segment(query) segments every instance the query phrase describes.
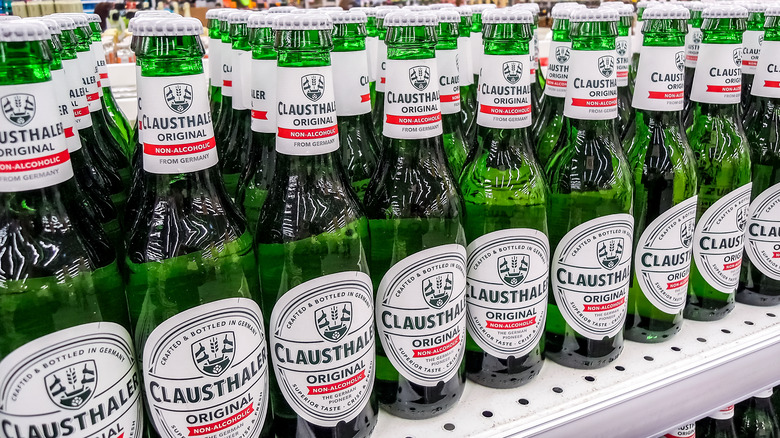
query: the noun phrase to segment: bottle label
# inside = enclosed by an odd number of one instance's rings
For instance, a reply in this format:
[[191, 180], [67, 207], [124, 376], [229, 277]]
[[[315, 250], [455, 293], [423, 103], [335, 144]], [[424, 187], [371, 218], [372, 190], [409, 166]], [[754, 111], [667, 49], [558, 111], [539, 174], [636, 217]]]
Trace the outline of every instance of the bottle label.
[[632, 106], [637, 109], [653, 111], [682, 111], [684, 103], [684, 52], [681, 47], [667, 47], [643, 46], [640, 50], [640, 58], [632, 102]]
[[235, 110], [248, 110], [251, 106], [251, 99], [250, 88], [252, 72], [251, 73], [252, 57], [252, 52], [243, 50], [233, 50], [231, 54], [233, 58], [232, 63], [237, 69], [236, 73], [232, 75], [232, 91], [233, 95], [232, 102], [232, 108]]
[[92, 126], [92, 119], [90, 115], [89, 106], [87, 99], [89, 88], [82, 83], [82, 77], [80, 71], [80, 65], [76, 59], [63, 59], [62, 63], [67, 83], [68, 89], [70, 107], [74, 118], [75, 127], [78, 131]]
[[[135, 68], [135, 76], [136, 84], [142, 83], [142, 69], [140, 65], [136, 63]], [[138, 144], [143, 144], [143, 133], [138, 122], [136, 124], [136, 135]], [[136, 99], [137, 115], [135, 120], [142, 120], [142, 110], [141, 106], [140, 99]]]
[[149, 417], [160, 435], [165, 438], [180, 438], [197, 436], [203, 438], [259, 436], [265, 418], [269, 398], [266, 342], [262, 316], [259, 307], [253, 300], [244, 298], [230, 298], [204, 304], [180, 313], [164, 321], [152, 331], [143, 348], [142, 368], [144, 385]]
[[683, 425], [679, 427], [673, 431], [664, 435], [664, 438], [695, 438], [696, 434], [695, 435], [696, 430], [695, 423], [691, 423], [689, 424]]
[[222, 64], [222, 96], [233, 97], [233, 62], [234, 58], [233, 51], [231, 44], [222, 42], [221, 56]]
[[734, 405], [729, 406], [714, 412], [709, 415], [709, 417], [718, 420], [725, 420], [730, 419], [734, 417]]
[[529, 45], [530, 67], [529, 71], [531, 84], [536, 82], [536, 70], [538, 63], [538, 30], [534, 28], [532, 38]]
[[440, 92], [441, 114], [454, 114], [459, 113], [461, 108], [460, 95], [459, 50], [436, 50], [436, 58], [439, 75], [438, 79]]
[[352, 116], [364, 114], [371, 112], [371, 104], [369, 83], [368, 62], [367, 51], [330, 52], [334, 77], [339, 78], [334, 84], [335, 90], [337, 116]]
[[208, 56], [209, 70], [210, 86], [221, 88], [222, 84], [221, 71], [222, 62], [221, 57], [221, 40], [218, 38], [209, 38], [209, 51]]
[[34, 84], [8, 85], [0, 86], [0, 105], [3, 115], [0, 120], [0, 192], [8, 193], [39, 189], [59, 184], [73, 177], [73, 171], [65, 138], [63, 125], [57, 107], [55, 85], [51, 80]]
[[98, 86], [98, 73], [94, 55], [91, 51], [77, 52], [77, 61], [79, 65], [80, 80], [83, 86], [86, 87], [86, 98], [90, 112], [100, 111], [103, 108], [100, 100], [100, 89]]
[[528, 67], [531, 61], [529, 55], [487, 55], [483, 56], [483, 65], [479, 82], [478, 95], [479, 109], [477, 115], [477, 123], [481, 126], [492, 128], [516, 129], [530, 126], [532, 121], [531, 110], [531, 73]]
[[549, 268], [549, 244], [547, 236], [538, 230], [519, 228], [492, 232], [474, 240], [467, 248], [467, 292], [468, 330], [477, 345], [492, 356], [505, 359], [511, 356], [518, 358], [527, 354], [538, 345], [544, 330], [547, 307]]
[[111, 84], [109, 79], [105, 51], [102, 42], [92, 42], [90, 47], [93, 54], [95, 56], [98, 76], [98, 88], [109, 88]]
[[555, 250], [551, 270], [553, 295], [557, 306], [567, 324], [571, 326], [580, 336], [594, 340], [600, 340], [617, 335], [621, 331], [627, 312], [627, 302], [631, 263], [631, 252], [633, 233], [633, 217], [629, 214], [612, 214], [590, 220], [575, 227], [562, 238]]
[[387, 88], [385, 94], [385, 118], [383, 126], [383, 135], [390, 138], [399, 139], [418, 139], [434, 137], [443, 133], [441, 120], [440, 99], [439, 85], [435, 79], [439, 77], [436, 59], [403, 60], [387, 60]]
[[325, 154], [338, 150], [339, 144], [333, 71], [331, 67], [277, 67], [277, 122], [276, 151], [282, 154], [308, 156]]
[[780, 98], [780, 63], [776, 56], [771, 56], [780, 52], [780, 41], [764, 41], [763, 45], [766, 56], [760, 57], [758, 63], [751, 90], [751, 94], [757, 96], [773, 98]]
[[380, 40], [378, 44], [377, 57], [377, 70], [378, 78], [375, 85], [375, 90], [378, 92], [385, 92], [386, 88], [387, 74], [387, 46], [383, 40]]
[[472, 31], [469, 38], [472, 56], [472, 66], [474, 75], [479, 75], [482, 67], [482, 57], [484, 53], [483, 40], [483, 36], [481, 32], [474, 32]]
[[460, 87], [468, 86], [473, 84], [474, 69], [472, 57], [471, 40], [469, 37], [458, 37], [457, 43], [458, 45], [458, 61]]
[[391, 267], [383, 277], [377, 291], [376, 309], [377, 329], [386, 355], [397, 371], [408, 380], [421, 386], [434, 386], [455, 376], [461, 364], [465, 349], [466, 325], [466, 302], [465, 298], [466, 282], [466, 250], [462, 245], [448, 244], [427, 249], [406, 257]]
[[110, 321], [80, 325], [52, 333], [32, 341], [13, 351], [0, 362], [0, 422], [7, 437], [112, 437], [141, 438], [144, 433], [140, 382], [130, 334], [121, 326]]
[[764, 275], [775, 280], [780, 280], [780, 182], [768, 188], [758, 195], [750, 205], [749, 217], [747, 225], [746, 244], [745, 249], [751, 263]]
[[302, 419], [323, 427], [334, 427], [340, 422], [347, 422], [359, 415], [369, 401], [375, 377], [374, 356], [375, 352], [373, 290], [370, 277], [366, 273], [353, 271], [332, 274], [308, 281], [286, 292], [274, 305], [269, 324], [274, 372], [285, 400]]
[[148, 172], [158, 174], [170, 174], [196, 172], [218, 164], [218, 160], [207, 93], [207, 87], [205, 73], [192, 75], [157, 77], [142, 77], [142, 85], [139, 89], [139, 106], [140, 110], [139, 133], [142, 132], [143, 158], [143, 168]]
[[743, 74], [756, 74], [759, 57], [764, 39], [764, 32], [762, 31], [747, 30], [743, 34], [743, 44], [742, 61], [741, 65]]
[[685, 39], [685, 67], [692, 68], [696, 67], [699, 55], [700, 46], [703, 38], [703, 34], [700, 28], [695, 27], [688, 25], [688, 32]]
[[754, 394], [753, 397], [767, 399], [772, 397], [773, 395], [773, 388], [769, 387]]
[[378, 60], [378, 51], [379, 41], [378, 37], [370, 37], [370, 36], [366, 38], [366, 47], [368, 67], [368, 74], [370, 82], [377, 82], [377, 74], [378, 68], [377, 64]]
[[75, 122], [73, 115], [71, 112], [69, 98], [68, 94], [69, 90], [65, 71], [63, 69], [51, 70], [52, 80], [58, 99], [58, 110], [63, 126], [63, 131], [68, 151], [72, 153], [78, 150], [82, 147], [80, 138], [74, 128]]
[[736, 104], [740, 102], [741, 96], [741, 78], [742, 48], [741, 44], [704, 44], [700, 45], [700, 58], [702, 62], [697, 64], [694, 77], [690, 99], [696, 102], [714, 104]]
[[616, 73], [617, 83], [618, 87], [625, 87], [629, 85], [628, 74], [629, 76], [629, 68], [631, 64], [631, 58], [632, 54], [631, 49], [631, 36], [618, 36], [616, 39], [616, 51], [617, 55], [616, 57], [617, 69]]
[[571, 42], [551, 41], [548, 59], [548, 68], [546, 81], [544, 91], [547, 95], [561, 98], [565, 98], [566, 92], [569, 69], [569, 60], [571, 56]]
[[613, 119], [617, 117], [617, 93], [616, 62], [615, 53], [608, 51], [588, 51], [572, 50], [570, 65], [576, 67], [578, 74], [571, 79], [567, 81], [566, 97], [564, 111], [565, 117], [588, 120], [602, 120]]
[[730, 192], [715, 202], [705, 211], [697, 222], [694, 237], [694, 261], [699, 272], [708, 284], [715, 289], [724, 293], [733, 293], [738, 283], [743, 254], [746, 224], [748, 220], [750, 196], [752, 184], [748, 183]]
[[275, 134], [277, 128], [276, 119], [276, 115], [277, 62], [275, 59], [262, 60], [258, 59], [252, 59], [251, 62], [251, 114], [251, 128], [253, 132], [270, 133]]
[[636, 280], [645, 297], [659, 310], [668, 314], [676, 314], [681, 311], [686, 301], [695, 224], [697, 197], [693, 196], [674, 206], [654, 219], [645, 229], [638, 240], [634, 260]]

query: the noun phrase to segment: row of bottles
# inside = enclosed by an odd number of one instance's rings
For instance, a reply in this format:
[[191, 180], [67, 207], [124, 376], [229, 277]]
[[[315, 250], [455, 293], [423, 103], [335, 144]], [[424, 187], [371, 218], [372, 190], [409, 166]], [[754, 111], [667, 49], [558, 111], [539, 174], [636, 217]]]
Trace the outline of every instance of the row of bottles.
[[775, 438], [780, 437], [780, 421], [777, 416], [780, 406], [780, 390], [769, 388], [758, 392], [751, 397], [736, 404], [725, 407], [714, 412], [693, 424], [686, 425], [665, 436], [667, 437], [692, 437], [697, 436], [701, 438]]

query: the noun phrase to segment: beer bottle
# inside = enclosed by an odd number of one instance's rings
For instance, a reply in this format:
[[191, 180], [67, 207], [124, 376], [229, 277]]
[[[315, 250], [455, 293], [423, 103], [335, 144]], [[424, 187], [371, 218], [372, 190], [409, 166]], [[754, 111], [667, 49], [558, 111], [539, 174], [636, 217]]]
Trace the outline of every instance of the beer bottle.
[[[368, 437], [376, 424], [378, 407], [373, 391], [376, 371], [374, 364], [375, 344], [373, 294], [367, 265], [368, 223], [340, 161], [333, 68], [330, 62], [332, 20], [327, 14], [314, 12], [310, 14], [291, 14], [280, 17], [272, 24], [277, 36], [278, 64], [277, 77], [278, 125], [274, 180], [262, 211], [255, 238], [263, 293], [263, 304], [268, 320], [273, 368], [272, 391], [276, 437]], [[300, 358], [331, 357], [326, 367], [318, 360]], [[305, 110], [317, 107], [318, 113]], [[313, 135], [300, 137], [309, 130]], [[304, 109], [303, 115], [295, 107]], [[334, 12], [339, 15], [354, 13]]]
[[379, 32], [376, 25], [376, 17], [377, 9], [372, 7], [354, 7], [349, 9], [350, 12], [362, 12], [367, 16], [366, 27], [365, 49], [368, 60], [368, 67], [369, 85], [372, 110], [375, 104], [376, 94], [378, 43], [379, 45]]
[[756, 72], [762, 45], [765, 38], [764, 33], [765, 12], [767, 5], [763, 3], [751, 2], [739, 3], [748, 10], [749, 14], [746, 26], [746, 30], [743, 34], [742, 72], [741, 91], [741, 114], [745, 115], [752, 99], [751, 89], [753, 84], [753, 79]]
[[209, 76], [209, 88], [210, 108], [214, 119], [218, 118], [219, 105], [221, 102], [221, 54], [222, 50], [221, 41], [219, 16], [222, 10], [214, 8], [206, 11], [206, 19], [209, 39], [208, 50]]
[[[145, 39], [141, 59], [141, 80], [138, 84], [141, 113], [144, 191], [139, 219], [134, 222], [128, 238], [128, 301], [143, 378], [143, 388], [150, 420], [159, 437], [189, 436], [220, 437], [228, 427], [236, 434], [255, 437], [267, 435], [270, 424], [268, 407], [268, 371], [264, 322], [257, 301], [259, 297], [258, 275], [250, 235], [246, 232], [244, 220], [231, 201], [220, 178], [208, 97], [208, 82], [203, 70], [202, 24], [195, 18], [173, 18], [161, 20], [140, 20], [135, 27], [136, 35]], [[210, 394], [199, 392], [210, 388]]]
[[247, 24], [252, 51], [250, 89], [251, 101], [251, 127], [252, 133], [248, 164], [241, 176], [236, 199], [236, 204], [242, 207], [247, 220], [249, 233], [255, 233], [261, 209], [266, 199], [272, 182], [275, 159], [276, 123], [277, 53], [274, 47], [274, 33], [272, 29], [273, 22], [280, 14], [256, 13], [249, 16]]
[[751, 164], [747, 140], [740, 124], [739, 115], [742, 43], [741, 38], [747, 16], [747, 10], [739, 6], [717, 5], [703, 10], [702, 36], [691, 96], [693, 124], [687, 131], [687, 136], [697, 162], [699, 194], [697, 204], [697, 222], [694, 234], [693, 259], [686, 306], [684, 313], [686, 318], [706, 321], [724, 318], [734, 307], [734, 298], [740, 274], [751, 189]]
[[372, 110], [372, 119], [374, 126], [374, 130], [377, 135], [382, 132], [384, 113], [384, 97], [386, 82], [387, 47], [385, 40], [387, 31], [384, 25], [384, 19], [387, 14], [400, 9], [396, 6], [378, 6], [376, 14], [376, 24], [378, 35], [377, 63], [376, 65], [377, 79], [375, 89], [375, 97], [374, 106]]
[[780, 8], [768, 7], [766, 11], [766, 26], [762, 51], [753, 80], [752, 101], [743, 123], [751, 153], [753, 188], [746, 237], [746, 251], [748, 258], [743, 260], [744, 264], [736, 299], [740, 302], [756, 305], [772, 305], [780, 303], [780, 241], [777, 230], [780, 223], [780, 212], [778, 202], [780, 198], [780, 141], [778, 137], [780, 122], [780, 68], [777, 61], [777, 54], [780, 49]]
[[618, 116], [616, 120], [616, 130], [621, 139], [631, 123], [632, 125], [633, 108], [631, 104], [631, 90], [629, 86], [629, 71], [632, 61], [631, 35], [630, 34], [633, 17], [633, 6], [619, 2], [614, 2], [620, 4], [611, 6], [613, 2], [608, 2], [606, 7], [614, 7], [618, 14], [618, 36], [616, 39], [616, 52], [618, 91]]
[[688, 424], [684, 424], [658, 438], [696, 438], [696, 423], [690, 423]]
[[[463, 357], [466, 332], [465, 285], [465, 236], [461, 221], [464, 210], [459, 189], [449, 167], [443, 145], [437, 67], [435, 56], [437, 17], [432, 13], [393, 12], [386, 16], [388, 56], [382, 158], [367, 188], [364, 203], [371, 231], [371, 272], [376, 294], [377, 329], [381, 344], [377, 344], [377, 394], [380, 403], [393, 415], [414, 419], [431, 418], [456, 404], [464, 389]], [[426, 322], [416, 326], [415, 321]]]
[[[633, 25], [633, 36], [634, 42], [633, 47], [641, 47], [643, 38], [641, 31], [644, 11], [651, 7], [656, 6], [659, 2], [652, 0], [641, 0], [636, 3], [636, 19]], [[635, 80], [638, 68], [640, 56], [640, 51], [636, 50], [632, 54], [631, 64], [629, 68], [629, 74], [630, 80], [633, 84]], [[684, 3], [692, 3], [688, 1]]]
[[696, 212], [697, 179], [693, 154], [686, 141], [680, 117], [683, 105], [684, 46], [689, 11], [682, 6], [660, 5], [645, 11], [643, 23], [644, 42], [641, 48], [633, 101], [635, 117], [624, 138], [624, 144], [634, 181], [634, 263], [628, 301], [628, 313], [625, 332], [628, 339], [640, 342], [662, 342], [681, 330], [682, 311], [685, 304], [692, 251], [692, 243]]
[[750, 438], [778, 438], [780, 435], [780, 427], [776, 413], [772, 405], [771, 398], [773, 394], [773, 388], [768, 388], [755, 394], [751, 397], [735, 405], [735, 417], [736, 429], [739, 437]]
[[682, 116], [685, 123], [685, 129], [689, 127], [688, 123], [689, 119], [688, 115], [692, 107], [690, 99], [694, 76], [699, 54], [700, 46], [702, 39], [701, 25], [703, 21], [702, 14], [707, 5], [700, 1], [693, 0], [679, 3], [690, 10], [690, 17], [688, 23], [688, 32], [686, 36], [685, 53], [685, 73], [684, 77], [685, 81], [684, 107]]
[[227, 16], [230, 27], [231, 49], [228, 56], [231, 56], [232, 76], [230, 107], [223, 107], [222, 111], [231, 111], [230, 123], [215, 137], [220, 155], [219, 163], [222, 176], [229, 196], [236, 198], [240, 176], [249, 164], [251, 133], [251, 94], [250, 90], [251, 74], [251, 63], [252, 55], [247, 26], [247, 22], [251, 11], [242, 10], [233, 12]]
[[0, 96], [5, 116], [0, 118], [0, 137], [21, 139], [5, 145], [0, 163], [0, 226], [4, 237], [0, 241], [0, 335], [0, 416], [7, 432], [20, 436], [39, 436], [62, 433], [69, 427], [73, 436], [95, 436], [111, 433], [137, 438], [142, 436], [143, 424], [140, 380], [129, 325], [125, 295], [115, 256], [103, 232], [92, 224], [75, 194], [77, 189], [62, 122], [58, 112], [57, 92], [49, 68], [52, 58], [47, 42], [51, 35], [44, 24], [30, 20], [3, 21], [0, 27]]
[[569, 17], [574, 10], [580, 8], [579, 4], [566, 2], [556, 4], [551, 11], [552, 22], [552, 38], [548, 60], [548, 72], [546, 84], [544, 91], [545, 97], [537, 119], [533, 120], [534, 125], [535, 151], [541, 165], [545, 166], [558, 140], [563, 123], [563, 113], [571, 53], [571, 41], [569, 33], [570, 26]]
[[[549, 194], [542, 169], [535, 158], [527, 135], [531, 125], [530, 66], [529, 43], [532, 39], [531, 25], [534, 18], [529, 10], [512, 8], [486, 11], [483, 15], [483, 41], [485, 45], [479, 97], [480, 110], [477, 116], [477, 141], [460, 180], [466, 211], [465, 229], [467, 241], [467, 284], [468, 334], [466, 348], [466, 374], [469, 379], [488, 387], [507, 388], [522, 385], [537, 375], [542, 365], [542, 339], [546, 314], [549, 273], [549, 244], [547, 236], [546, 202]], [[508, 90], [513, 102], [506, 102], [506, 94], [500, 90]]]
[[699, 434], [699, 438], [738, 438], [734, 422], [734, 405], [731, 405], [712, 413], [708, 416], [696, 422], [696, 430]]
[[563, 365], [580, 368], [594, 368], [604, 366], [618, 357], [623, 347], [623, 326], [626, 314], [631, 261], [633, 189], [630, 170], [614, 127], [617, 114], [617, 86], [615, 49], [618, 15], [612, 8], [576, 9], [570, 16], [572, 47], [570, 65], [579, 74], [567, 81], [563, 126], [558, 143], [545, 168], [551, 192], [548, 213], [550, 242], [554, 252], [551, 265], [551, 290], [546, 328], [546, 356]]
[[[531, 45], [530, 43], [529, 48], [531, 59], [530, 71], [531, 77], [531, 95], [533, 103], [532, 108], [532, 118], [537, 118], [539, 109], [542, 105], [544, 94], [543, 90], [544, 80], [539, 67], [538, 54], [538, 22], [540, 9], [537, 3], [521, 3], [514, 6], [516, 8], [525, 9], [532, 13], [533, 18], [532, 31], [533, 35]], [[532, 141], [534, 141], [532, 132], [529, 132]]]
[[780, 386], [775, 386], [773, 389], [773, 394], [770, 400], [771, 400], [776, 414], [780, 411]]
[[482, 39], [482, 13], [491, 8], [495, 8], [497, 5], [490, 3], [486, 3], [484, 4], [475, 4], [470, 6], [472, 13], [472, 22], [469, 45], [471, 49], [472, 58], [472, 63], [474, 78], [474, 82], [477, 86], [481, 67], [481, 58], [484, 52], [484, 49]]
[[[232, 105], [233, 73], [232, 75], [233, 63], [231, 31], [231, 26], [228, 20], [228, 16], [237, 10], [227, 8], [222, 10], [218, 16], [221, 42], [220, 57], [222, 65], [221, 67], [222, 89], [222, 100], [219, 106], [218, 117], [213, 123], [215, 138], [221, 138], [226, 136], [223, 132], [228, 131], [232, 123], [232, 115], [233, 117]], [[220, 145], [217, 147], [220, 149], [227, 145]]]
[[476, 129], [476, 104], [477, 88], [474, 78], [474, 68], [472, 56], [471, 43], [472, 12], [470, 6], [462, 5], [455, 10], [460, 14], [459, 34], [457, 42], [458, 50], [458, 59], [461, 101], [460, 117], [464, 137], [468, 148], [472, 145]]
[[437, 64], [439, 75], [438, 81], [440, 88], [440, 105], [442, 116], [443, 142], [444, 147], [452, 173], [457, 178], [462, 172], [469, 150], [461, 121], [461, 103], [458, 41], [461, 17], [459, 13], [450, 9], [441, 9], [436, 12], [438, 21], [437, 32], [437, 43], [435, 49]]

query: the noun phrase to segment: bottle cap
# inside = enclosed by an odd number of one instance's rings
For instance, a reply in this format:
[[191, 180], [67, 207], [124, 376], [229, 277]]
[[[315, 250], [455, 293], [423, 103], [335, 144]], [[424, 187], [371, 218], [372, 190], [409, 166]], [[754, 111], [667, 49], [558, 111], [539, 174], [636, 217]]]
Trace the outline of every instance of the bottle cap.
[[657, 1], [647, 0], [639, 0], [641, 1], [637, 2], [637, 7], [638, 9], [651, 7], [658, 3]]
[[460, 14], [452, 8], [442, 8], [444, 9], [439, 9], [434, 12], [436, 14], [439, 23], [460, 23]]
[[780, 4], [776, 4], [768, 6], [765, 12], [765, 16], [780, 16]]
[[218, 19], [220, 11], [220, 9], [214, 8], [207, 10], [205, 16], [206, 19]]
[[438, 22], [436, 14], [432, 12], [415, 12], [413, 13], [407, 10], [393, 12], [387, 15], [384, 20], [384, 27], [391, 27], [414, 26], [436, 26]]
[[75, 24], [75, 28], [85, 27], [89, 27], [89, 25], [85, 14], [77, 13], [57, 13], [55, 14], [51, 14], [51, 17], [62, 16], [68, 17], [73, 20]]
[[340, 6], [321, 6], [323, 7], [318, 7], [316, 10], [324, 12], [343, 11], [345, 10]]
[[102, 21], [101, 17], [97, 14], [93, 14], [85, 14], [86, 18], [87, 18], [88, 22], [93, 23], [91, 22], [101, 23]]
[[473, 14], [480, 14], [484, 12], [485, 10], [489, 9], [496, 8], [496, 4], [492, 4], [488, 3], [490, 4], [481, 4], [471, 5], [470, 7], [472, 11]]
[[136, 26], [134, 35], [141, 36], [173, 36], [200, 35], [204, 32], [201, 22], [195, 18], [176, 18], [174, 19], [148, 19], [139, 20]]
[[[61, 31], [66, 30], [72, 30], [76, 29], [76, 24], [71, 18], [66, 16], [51, 15], [47, 17], [47, 18], [55, 21], [58, 25]], [[130, 24], [131, 26], [134, 20], [130, 20]], [[128, 31], [132, 33], [132, 31], [128, 26]]]
[[61, 31], [60, 27], [56, 20], [51, 18], [41, 17], [29, 17], [24, 20], [34, 21], [32, 20], [37, 21], [45, 25], [48, 29], [51, 35], [60, 35]]
[[682, 19], [686, 20], [690, 18], [690, 11], [682, 6], [670, 3], [651, 8], [644, 12], [643, 16], [643, 20], [660, 19]]
[[389, 13], [394, 12], [400, 11], [400, 8], [396, 6], [379, 6], [381, 7], [377, 7], [376, 18], [379, 19], [384, 20], [384, 19]]
[[433, 4], [429, 5], [430, 10], [437, 10], [455, 8], [455, 5], [451, 3], [435, 3], [437, 4]]
[[512, 6], [513, 9], [524, 9], [528, 10], [533, 14], [538, 16], [540, 12], [540, 8], [538, 4], [534, 3], [522, 3]]
[[707, 8], [707, 4], [704, 3], [700, 1], [687, 1], [683, 2], [678, 3], [690, 10], [695, 11], [702, 11]]
[[368, 7], [354, 7], [349, 9], [350, 12], [355, 12], [359, 11], [365, 13], [367, 17], [376, 17], [377, 10], [376, 8]]
[[409, 6], [406, 6], [402, 7], [402, 10], [414, 12], [425, 11], [430, 11], [430, 9], [428, 6], [420, 5], [413, 5]]
[[463, 17], [470, 17], [473, 15], [473, 11], [471, 10], [470, 6], [464, 5], [455, 8], [462, 18]]
[[327, 14], [320, 12], [321, 13], [303, 14], [295, 14], [289, 13], [283, 15], [274, 21], [273, 26], [273, 30], [328, 30], [332, 29], [333, 25], [331, 18]]
[[561, 3], [557, 3], [552, 9], [551, 14], [552, 19], [569, 19], [572, 12], [577, 9], [583, 8], [585, 6], [578, 3], [570, 2], [565, 2]]
[[270, 28], [273, 26], [273, 22], [280, 16], [277, 14], [271, 14], [265, 11], [253, 13], [249, 18], [247, 25], [248, 28]]
[[249, 17], [252, 13], [252, 11], [244, 10], [240, 10], [242, 11], [237, 11], [233, 12], [228, 15], [228, 21], [231, 25], [236, 24], [247, 24]]
[[356, 24], [367, 23], [367, 17], [365, 13], [361, 11], [354, 11], [351, 9], [348, 11], [329, 11], [328, 14], [331, 18], [334, 24]]
[[217, 17], [219, 21], [227, 22], [230, 14], [237, 11], [236, 9], [232, 8], [223, 8], [218, 10]]
[[748, 18], [748, 10], [741, 6], [717, 4], [719, 5], [706, 7], [702, 13], [702, 18], [719, 19], [744, 18]]
[[505, 8], [488, 10], [483, 13], [482, 20], [482, 24], [497, 24], [520, 23], [533, 23], [533, 13], [527, 8], [519, 8], [514, 7], [510, 8]]
[[38, 41], [48, 40], [50, 37], [49, 29], [42, 23], [38, 21], [28, 20], [13, 20], [4, 23], [0, 28], [0, 42], [15, 42]]
[[20, 20], [21, 18], [22, 17], [11, 15], [0, 15], [0, 21], [11, 21]]
[[749, 13], [760, 13], [765, 11], [768, 5], [766, 3], [752, 2], [741, 2], [737, 4], [747, 9]]
[[286, 14], [294, 10], [299, 9], [293, 6], [278, 6], [276, 7], [272, 7], [268, 9], [268, 12], [272, 14]]
[[609, 2], [605, 2], [600, 5], [600, 7], [614, 8], [618, 13], [619, 17], [630, 17], [634, 15], [634, 8], [630, 4], [626, 4], [619, 1], [611, 1]]
[[613, 21], [617, 21], [619, 17], [615, 8], [597, 8], [595, 9], [577, 9], [573, 11], [570, 17], [570, 21], [575, 22], [594, 22]]

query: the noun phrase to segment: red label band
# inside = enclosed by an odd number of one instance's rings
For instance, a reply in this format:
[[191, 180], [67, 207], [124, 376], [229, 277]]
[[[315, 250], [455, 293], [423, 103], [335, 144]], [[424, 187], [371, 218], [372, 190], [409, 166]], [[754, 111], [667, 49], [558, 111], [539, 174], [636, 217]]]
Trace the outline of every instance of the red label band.
[[653, 91], [649, 91], [649, 99], [680, 99], [684, 98], [684, 91], [674, 92]]
[[617, 105], [617, 98], [603, 99], [592, 99], [572, 98], [572, 102], [571, 105], [577, 107], [593, 107], [602, 108], [609, 107]]
[[692, 61], [696, 62], [698, 59], [698, 55], [686, 55], [685, 58], [688, 61]]
[[160, 145], [144, 143], [143, 153], [148, 155], [159, 156], [170, 156], [187, 155], [204, 152], [214, 148], [216, 144], [214, 137], [212, 137], [204, 141], [177, 145]]
[[707, 85], [707, 92], [730, 93], [735, 93], [741, 91], [741, 85], [728, 85], [724, 86], [716, 85]]
[[232, 80], [223, 80], [223, 87], [232, 87]]
[[197, 426], [188, 427], [188, 436], [200, 436], [214, 433], [235, 425], [239, 423], [251, 415], [254, 411], [254, 404], [251, 405], [239, 412], [229, 417], [216, 422]]
[[567, 81], [557, 80], [551, 79], [547, 79], [546, 84], [551, 86], [565, 88], [567, 85]]
[[619, 78], [624, 78], [628, 77], [628, 71], [622, 71], [622, 70], [616, 72], [616, 77]]
[[549, 57], [541, 57], [540, 56], [539, 61], [540, 66], [544, 66], [544, 67], [548, 66]]
[[91, 94], [87, 94], [87, 101], [90, 102], [94, 101], [99, 99], [99, 93], [93, 93]]
[[584, 305], [584, 312], [595, 312], [606, 311], [614, 309], [619, 307], [625, 303], [626, 298], [624, 297], [610, 303], [606, 303], [595, 305]]
[[97, 86], [98, 88], [102, 88], [101, 83], [101, 82], [99, 79], [97, 82]]
[[511, 107], [501, 107], [484, 105], [480, 104], [480, 113], [495, 115], [523, 115], [531, 113], [531, 106]]
[[756, 66], [758, 65], [758, 61], [748, 60], [743, 60], [742, 63], [743, 66]]
[[780, 259], [780, 252], [773, 252], [772, 258], [775, 259], [775, 258]]
[[386, 83], [386, 79], [385, 77], [381, 77], [380, 79], [380, 83], [384, 84]]
[[725, 264], [723, 269], [724, 271], [729, 270], [735, 269], [740, 267], [742, 262], [741, 258], [740, 260], [733, 262]]
[[20, 160], [6, 161], [0, 161], [0, 173], [7, 173], [29, 171], [46, 168], [62, 164], [69, 161], [69, 153], [67, 149], [60, 152], [46, 156]]
[[253, 110], [251, 112], [251, 116], [253, 119], [260, 120], [268, 120], [267, 115], [267, 111], [263, 111]]
[[687, 276], [684, 278], [673, 282], [667, 283], [667, 290], [670, 290], [679, 288], [686, 285], [689, 281], [689, 277]]
[[361, 95], [361, 103], [366, 102], [370, 102], [370, 93], [368, 94]]
[[533, 318], [523, 320], [515, 321], [486, 321], [486, 328], [490, 329], [505, 330], [517, 329], [532, 326], [536, 324], [536, 317], [531, 317]]
[[356, 384], [365, 379], [365, 370], [362, 370], [357, 374], [345, 380], [327, 385], [313, 386], [307, 386], [308, 390], [308, 395], [318, 395], [327, 394], [344, 390]]
[[84, 107], [82, 108], [77, 108], [73, 109], [73, 113], [74, 117], [80, 117], [87, 116], [91, 113], [89, 113], [89, 109], [88, 107]]
[[291, 129], [279, 127], [277, 135], [281, 138], [290, 139], [300, 139], [305, 140], [327, 138], [338, 134], [338, 129], [337, 124], [329, 127], [314, 129]]
[[764, 87], [771, 88], [780, 88], [780, 81], [771, 81], [765, 80]]
[[442, 118], [441, 113], [434, 113], [436, 114], [431, 114], [416, 116], [406, 116], [386, 115], [386, 119], [387, 123], [397, 125], [419, 125], [435, 123], [441, 121]]
[[426, 349], [413, 350], [413, 357], [428, 357], [438, 355], [450, 350], [456, 346], [460, 343], [460, 334], [456, 338], [446, 343], [439, 346]]
[[66, 127], [64, 130], [65, 137], [68, 138], [75, 136], [73, 127]]
[[108, 73], [100, 73], [99, 75], [99, 79], [108, 79]]
[[532, 67], [530, 70], [530, 74], [533, 75], [535, 75], [536, 71], [536, 70], [537, 69]]
[[441, 103], [445, 103], [458, 102], [460, 99], [460, 95], [458, 92], [457, 94], [445, 95], [440, 95], [440, 101]]

